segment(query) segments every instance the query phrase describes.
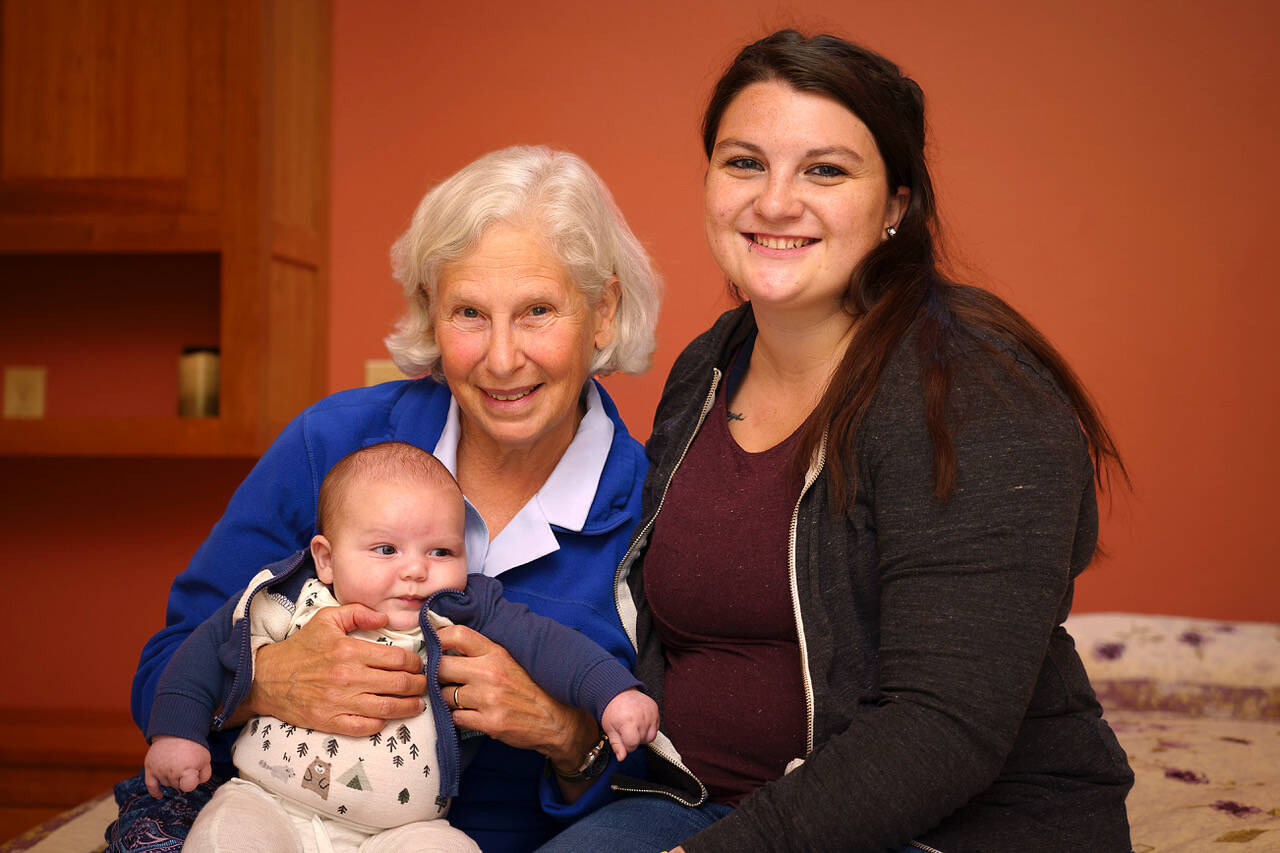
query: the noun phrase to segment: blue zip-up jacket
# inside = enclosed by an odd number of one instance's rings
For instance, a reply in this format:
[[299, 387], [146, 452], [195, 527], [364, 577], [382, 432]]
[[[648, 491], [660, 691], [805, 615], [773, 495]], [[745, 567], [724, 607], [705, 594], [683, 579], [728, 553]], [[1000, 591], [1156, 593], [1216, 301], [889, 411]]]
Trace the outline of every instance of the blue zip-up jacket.
[[[160, 674], [182, 641], [250, 580], [263, 565], [306, 547], [315, 531], [318, 490], [327, 471], [348, 452], [377, 443], [396, 439], [432, 452], [445, 426], [451, 398], [448, 388], [428, 378], [343, 391], [311, 405], [288, 425], [251, 471], [185, 570], [175, 578], [168, 600], [166, 626], [144, 646], [132, 691], [133, 716], [145, 733]], [[640, 515], [640, 490], [648, 466], [641, 445], [630, 436], [609, 396], [600, 388], [602, 402], [616, 432], [583, 531], [556, 530], [559, 550], [501, 574], [505, 597], [581, 632], [629, 666], [635, 653], [621, 626], [611, 595], [613, 575]], [[487, 739], [468, 768], [450, 812], [450, 823], [472, 835], [487, 853], [533, 849], [563, 822], [574, 820], [611, 798], [607, 780], [611, 767], [594, 787], [571, 805], [561, 803], [555, 783], [543, 778], [544, 760], [540, 755]], [[229, 774], [231, 737], [223, 734], [211, 740], [216, 771]]]
[[[487, 576], [472, 574], [464, 591], [442, 589], [424, 602], [419, 621], [426, 647], [427, 700], [435, 723], [440, 796], [456, 797], [461, 769], [457, 736], [450, 712], [440, 694], [438, 678], [441, 644], [427, 617], [428, 610], [481, 633], [503, 646], [543, 689], [559, 701], [589, 711], [599, 720], [607, 704], [620, 692], [641, 685], [617, 660], [582, 634], [502, 598], [502, 583]], [[247, 696], [254, 680], [249, 611], [262, 603], [265, 594], [295, 602], [305, 582], [316, 575], [310, 551], [301, 551], [264, 569], [245, 592], [232, 598], [183, 642], [164, 671], [152, 709], [147, 738], [172, 734], [207, 746], [210, 727], [219, 731]]]

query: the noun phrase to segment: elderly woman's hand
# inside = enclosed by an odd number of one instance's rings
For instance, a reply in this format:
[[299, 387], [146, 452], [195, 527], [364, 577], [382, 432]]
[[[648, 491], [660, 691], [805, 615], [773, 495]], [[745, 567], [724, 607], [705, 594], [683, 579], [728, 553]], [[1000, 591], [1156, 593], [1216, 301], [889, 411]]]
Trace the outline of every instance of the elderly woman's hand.
[[442, 692], [448, 707], [455, 707], [455, 690], [462, 707], [454, 711], [454, 719], [459, 726], [483, 732], [513, 747], [536, 750], [546, 756], [556, 768], [567, 773], [577, 770], [583, 758], [599, 737], [599, 728], [590, 714], [557, 701], [540, 688], [504, 648], [481, 634], [463, 626], [453, 625], [438, 630], [443, 650], [459, 653], [442, 656], [438, 673]]
[[239, 724], [251, 714], [267, 714], [297, 726], [335, 734], [362, 736], [379, 732], [387, 720], [412, 717], [424, 711], [427, 680], [419, 657], [407, 650], [346, 636], [356, 629], [373, 630], [385, 625], [389, 617], [360, 604], [322, 609], [309, 623], [284, 641], [263, 646], [256, 656], [251, 694], [230, 722]]

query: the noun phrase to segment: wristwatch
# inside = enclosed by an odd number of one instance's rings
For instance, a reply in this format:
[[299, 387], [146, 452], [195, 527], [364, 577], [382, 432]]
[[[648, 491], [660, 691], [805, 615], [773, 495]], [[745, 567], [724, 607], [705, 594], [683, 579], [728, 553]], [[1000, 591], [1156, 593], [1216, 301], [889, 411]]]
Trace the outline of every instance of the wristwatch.
[[556, 776], [566, 781], [575, 782], [583, 782], [593, 780], [600, 775], [608, 764], [610, 755], [608, 735], [601, 729], [598, 739], [587, 752], [579, 767], [575, 771], [568, 773], [562, 772], [552, 764], [548, 762]]

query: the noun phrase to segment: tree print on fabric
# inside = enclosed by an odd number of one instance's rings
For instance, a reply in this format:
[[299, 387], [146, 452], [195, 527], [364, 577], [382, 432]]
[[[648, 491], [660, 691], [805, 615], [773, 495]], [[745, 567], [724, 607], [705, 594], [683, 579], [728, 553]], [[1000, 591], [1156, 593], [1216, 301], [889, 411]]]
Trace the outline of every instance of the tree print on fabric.
[[350, 789], [364, 791], [372, 791], [373, 787], [364, 768], [363, 759], [359, 759], [357, 763], [341, 774], [338, 778], [338, 784]]

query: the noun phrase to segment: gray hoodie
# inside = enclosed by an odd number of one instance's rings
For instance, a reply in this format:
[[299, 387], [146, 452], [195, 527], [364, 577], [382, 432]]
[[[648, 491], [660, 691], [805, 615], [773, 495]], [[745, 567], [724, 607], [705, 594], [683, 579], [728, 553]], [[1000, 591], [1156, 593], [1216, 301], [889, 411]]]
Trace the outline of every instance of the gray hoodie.
[[[958, 467], [957, 489], [945, 503], [933, 495], [931, 449], [912, 332], [891, 359], [855, 440], [856, 500], [847, 516], [831, 509], [824, 445], [812, 462], [793, 520], [791, 585], [806, 686], [809, 749], [785, 776], [758, 789], [731, 814], [683, 843], [691, 853], [834, 850], [896, 851], [910, 842], [946, 853], [1009, 851], [1130, 851], [1124, 799], [1133, 781], [1126, 757], [1106, 723], [1063, 622], [1070, 608], [1074, 580], [1095, 553], [1098, 520], [1092, 467], [1085, 438], [1069, 405], [1042, 365], [1016, 346], [983, 335], [955, 356], [951, 423]], [[661, 705], [665, 659], [643, 592], [643, 557], [665, 490], [712, 402], [730, 357], [756, 330], [749, 304], [728, 312], [681, 354], [668, 378], [646, 450], [651, 466], [645, 485], [643, 517], [615, 583], [620, 616], [638, 650], [637, 674]], [[651, 746], [648, 782], [615, 777], [615, 789], [660, 792], [692, 806], [705, 802], [706, 793], [664, 731]]]

